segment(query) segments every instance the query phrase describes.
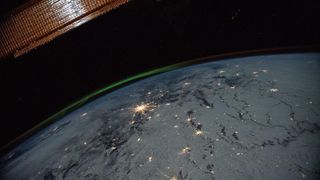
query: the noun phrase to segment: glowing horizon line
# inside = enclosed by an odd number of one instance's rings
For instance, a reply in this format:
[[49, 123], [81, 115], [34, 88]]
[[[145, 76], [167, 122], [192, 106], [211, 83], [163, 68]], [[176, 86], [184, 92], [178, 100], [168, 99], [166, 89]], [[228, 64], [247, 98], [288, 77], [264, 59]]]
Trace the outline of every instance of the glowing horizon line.
[[288, 47], [272, 48], [253, 50], [241, 51], [226, 53], [210, 56], [206, 56], [185, 61], [147, 71], [140, 73], [116, 82], [109, 85], [83, 97], [58, 111], [41, 122], [23, 133], [5, 145], [0, 148], [0, 156], [4, 152], [14, 144], [18, 142], [24, 138], [28, 138], [36, 131], [45, 126], [47, 127], [50, 124], [55, 120], [64, 116], [68, 113], [92, 101], [97, 97], [102, 94], [106, 95], [109, 90], [116, 90], [116, 88], [131, 82], [154, 75], [155, 75], [191, 65], [195, 63], [199, 64], [207, 62], [206, 60], [210, 60], [210, 62], [221, 60], [225, 60], [230, 59], [236, 57], [240, 57], [244, 56], [251, 57], [257, 55], [261, 55], [265, 56], [276, 52], [277, 55], [283, 54], [298, 53], [303, 53], [301, 52], [310, 53], [318, 53], [319, 46], [307, 46], [305, 47], [296, 46], [292, 47]]
[[134, 75], [128, 78], [118, 81], [109, 85], [90, 94], [86, 95], [73, 103], [70, 104], [60, 110], [47, 118], [33, 127], [26, 131], [4, 146], [0, 148], [0, 153], [12, 145], [24, 138], [28, 138], [31, 134], [40, 129], [48, 126], [56, 120], [56, 119], [61, 118], [72, 111], [78, 108], [82, 107], [86, 104], [93, 101], [101, 95], [107, 95], [109, 90], [118, 90], [115, 88], [123, 86], [124, 85], [128, 85], [128, 83], [133, 82], [136, 80], [141, 80], [150, 76], [170, 71], [178, 68], [184, 65], [187, 65], [189, 61], [186, 62], [178, 63], [171, 65], [140, 73], [136, 75]]

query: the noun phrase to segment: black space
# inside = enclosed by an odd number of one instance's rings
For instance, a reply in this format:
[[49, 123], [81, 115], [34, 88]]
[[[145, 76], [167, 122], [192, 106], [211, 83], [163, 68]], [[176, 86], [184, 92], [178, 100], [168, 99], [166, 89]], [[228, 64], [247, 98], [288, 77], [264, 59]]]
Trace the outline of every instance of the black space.
[[[64, 107], [90, 93], [114, 82], [138, 73], [182, 61], [207, 56], [238, 51], [293, 46], [320, 45], [320, 3], [315, 1], [257, 1], [201, 0], [132, 0], [131, 2], [86, 24], [23, 56], [16, 59], [10, 58], [0, 61], [0, 95], [1, 105], [0, 112], [1, 126], [0, 130], [1, 136], [0, 147], [14, 138]], [[6, 0], [8, 5], [2, 6], [1, 11], [4, 13], [24, 0], [12, 0]]]

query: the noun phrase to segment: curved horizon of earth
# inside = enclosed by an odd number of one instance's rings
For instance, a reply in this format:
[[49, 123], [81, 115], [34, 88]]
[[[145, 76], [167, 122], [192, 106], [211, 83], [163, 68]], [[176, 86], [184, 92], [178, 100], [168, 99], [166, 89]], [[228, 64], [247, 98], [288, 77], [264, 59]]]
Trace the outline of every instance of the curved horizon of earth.
[[143, 79], [107, 94], [70, 113], [34, 135], [0, 158], [0, 178], [9, 180], [40, 179], [46, 180], [75, 179], [87, 180], [110, 179], [132, 180], [137, 179], [201, 180], [220, 179], [320, 179], [320, 53], [297, 53], [295, 54], [283, 54], [251, 56], [204, 63], [181, 68]]

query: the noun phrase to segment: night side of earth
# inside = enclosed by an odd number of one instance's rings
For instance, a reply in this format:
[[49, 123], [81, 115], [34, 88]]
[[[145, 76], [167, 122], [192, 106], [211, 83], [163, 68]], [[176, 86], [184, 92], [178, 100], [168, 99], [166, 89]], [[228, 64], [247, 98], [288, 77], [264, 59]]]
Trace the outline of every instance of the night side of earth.
[[320, 180], [320, 53], [293, 53], [242, 57], [202, 63], [180, 68], [149, 77], [108, 93], [59, 119], [20, 144], [0, 158], [0, 179], [9, 180], [69, 180], [73, 179], [88, 180], [157, 180], [190, 180], [237, 179], [241, 180], [298, 179]]

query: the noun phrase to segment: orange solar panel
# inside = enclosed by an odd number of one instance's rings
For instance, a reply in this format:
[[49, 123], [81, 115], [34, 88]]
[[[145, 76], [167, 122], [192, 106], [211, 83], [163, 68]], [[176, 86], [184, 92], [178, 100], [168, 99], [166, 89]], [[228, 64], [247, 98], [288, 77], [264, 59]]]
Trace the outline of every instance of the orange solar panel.
[[46, 43], [60, 35], [90, 20], [119, 6], [128, 2], [128, 0], [32, 0], [16, 9], [3, 18], [0, 24], [0, 59], [9, 56], [13, 55], [17, 57], [45, 43]]

